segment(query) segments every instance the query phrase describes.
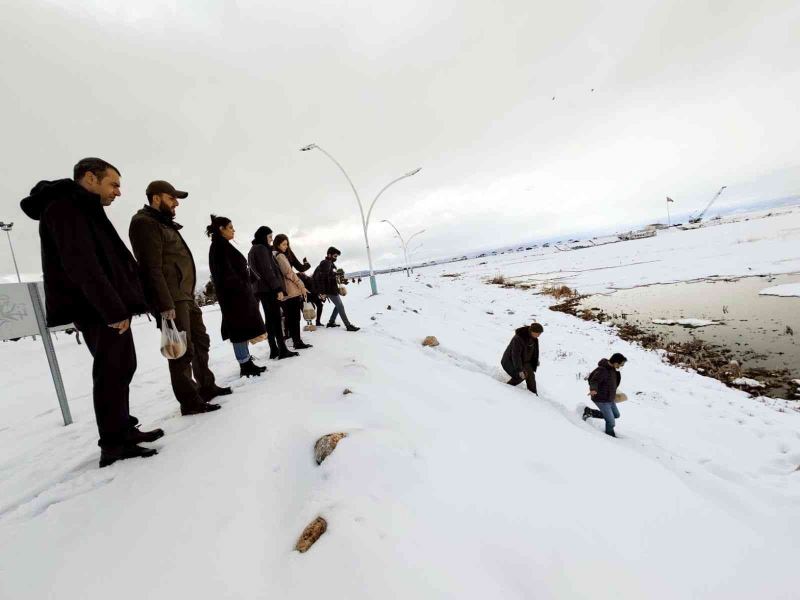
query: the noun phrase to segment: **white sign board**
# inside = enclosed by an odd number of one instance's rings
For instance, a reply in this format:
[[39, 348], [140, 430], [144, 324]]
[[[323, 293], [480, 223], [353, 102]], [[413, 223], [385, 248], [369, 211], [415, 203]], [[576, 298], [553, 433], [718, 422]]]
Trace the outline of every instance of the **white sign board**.
[[[12, 339], [40, 334], [31, 296], [27, 283], [0, 284], [0, 340]], [[51, 331], [59, 331], [73, 327], [73, 324], [51, 328]], [[43, 282], [37, 282], [40, 297], [44, 298]]]

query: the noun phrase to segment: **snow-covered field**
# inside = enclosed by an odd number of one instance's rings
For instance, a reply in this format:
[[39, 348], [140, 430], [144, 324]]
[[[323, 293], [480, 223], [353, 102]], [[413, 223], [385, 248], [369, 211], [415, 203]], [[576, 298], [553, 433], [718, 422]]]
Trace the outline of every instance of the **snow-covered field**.
[[[211, 364], [221, 382], [236, 386], [220, 412], [180, 418], [153, 325], [139, 318], [134, 325], [139, 364], [131, 395], [132, 410], [145, 425], [165, 428], [156, 458], [123, 461], [100, 471], [91, 406], [91, 364], [86, 349], [61, 333], [56, 345], [76, 423], [63, 428], [40, 342], [1, 343], [3, 420], [0, 432], [0, 599], [70, 598], [343, 598], [797, 598], [800, 581], [797, 557], [800, 524], [800, 414], [792, 402], [749, 397], [718, 382], [662, 363], [659, 355], [617, 340], [608, 327], [547, 310], [547, 297], [481, 283], [485, 276], [549, 272], [584, 291], [693, 278], [800, 270], [800, 213], [789, 214], [547, 256], [505, 255], [422, 270], [409, 280], [402, 273], [379, 278], [380, 296], [368, 298], [368, 282], [352, 287], [345, 305], [362, 332], [322, 329], [304, 336], [314, 347], [297, 359], [269, 363], [270, 370], [260, 379], [240, 381], [230, 346], [219, 339], [219, 312], [205, 310], [213, 343]], [[583, 423], [576, 414], [587, 398], [584, 378], [601, 358], [616, 350], [628, 356], [621, 388], [627, 395], [615, 440], [603, 435], [601, 421]], [[544, 324], [538, 396], [503, 384], [498, 361], [515, 327], [534, 320]], [[292, 551], [301, 530], [319, 514], [328, 520], [328, 531], [307, 554]], [[313, 460], [313, 445], [319, 436], [339, 430], [350, 434], [320, 467]], [[433, 349], [420, 346], [426, 335], [435, 335], [441, 344]]]
[[[659, 231], [657, 236], [645, 239], [607, 244], [579, 250], [561, 252], [553, 248], [514, 253], [479, 259], [477, 263], [486, 262], [469, 272], [489, 276], [501, 274], [513, 281], [551, 281], [577, 288], [580, 293], [605, 293], [613, 290], [646, 285], [703, 279], [800, 272], [800, 206], [764, 211], [730, 217], [730, 221], [713, 222], [703, 227], [686, 231], [675, 229]], [[459, 265], [450, 265], [453, 270], [461, 270]]]

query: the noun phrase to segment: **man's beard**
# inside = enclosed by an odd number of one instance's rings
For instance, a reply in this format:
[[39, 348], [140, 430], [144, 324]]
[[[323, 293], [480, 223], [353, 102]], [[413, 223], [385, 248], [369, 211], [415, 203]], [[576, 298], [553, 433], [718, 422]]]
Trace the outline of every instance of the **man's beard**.
[[159, 211], [163, 214], [171, 218], [175, 218], [175, 213], [174, 208], [170, 208], [165, 206], [166, 205], [160, 205], [159, 207]]

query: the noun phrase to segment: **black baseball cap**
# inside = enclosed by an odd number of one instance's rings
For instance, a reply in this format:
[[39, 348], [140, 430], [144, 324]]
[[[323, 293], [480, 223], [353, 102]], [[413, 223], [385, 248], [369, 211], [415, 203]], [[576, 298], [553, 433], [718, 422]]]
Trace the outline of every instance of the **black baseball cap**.
[[176, 198], [181, 199], [188, 197], [188, 192], [178, 190], [177, 191], [173, 185], [166, 181], [160, 180], [150, 182], [146, 189], [146, 195], [149, 201], [154, 195], [161, 194], [167, 194]]

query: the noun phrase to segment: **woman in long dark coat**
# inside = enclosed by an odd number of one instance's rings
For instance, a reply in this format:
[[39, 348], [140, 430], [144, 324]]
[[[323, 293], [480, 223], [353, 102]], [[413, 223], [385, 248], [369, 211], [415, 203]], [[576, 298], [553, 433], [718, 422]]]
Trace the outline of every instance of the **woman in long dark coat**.
[[234, 238], [235, 232], [231, 221], [225, 217], [211, 215], [211, 222], [206, 231], [211, 240], [209, 255], [209, 266], [222, 316], [221, 333], [223, 340], [230, 339], [240, 368], [241, 376], [258, 376], [267, 369], [254, 364], [248, 348], [248, 341], [265, 336], [266, 330], [257, 302], [251, 288], [250, 277], [246, 258], [229, 242]]

